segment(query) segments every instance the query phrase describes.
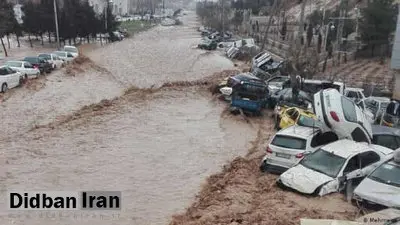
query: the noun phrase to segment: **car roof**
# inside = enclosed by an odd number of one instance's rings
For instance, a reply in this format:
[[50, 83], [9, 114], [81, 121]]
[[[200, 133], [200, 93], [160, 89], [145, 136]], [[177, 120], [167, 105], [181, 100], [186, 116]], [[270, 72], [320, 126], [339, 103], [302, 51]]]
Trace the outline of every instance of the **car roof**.
[[64, 48], [66, 47], [71, 48], [77, 48], [75, 46], [67, 45], [65, 45]]
[[345, 90], [348, 91], [346, 90], [353, 91], [364, 91], [364, 89], [362, 88], [348, 87], [346, 87]]
[[398, 129], [386, 126], [376, 125], [371, 125], [373, 135], [385, 135], [383, 134], [399, 136], [400, 138], [400, 130]]
[[300, 126], [294, 125], [289, 127], [288, 127], [281, 130], [276, 133], [276, 135], [282, 135], [295, 137], [302, 138], [307, 138], [311, 137], [320, 132], [321, 131], [317, 128], [315, 128]]
[[367, 97], [367, 99], [370, 99], [381, 102], [388, 102], [389, 104], [390, 100], [390, 99], [386, 97], [382, 97], [370, 96], [371, 97]]
[[363, 152], [370, 151], [376, 151], [375, 149], [370, 147], [367, 143], [356, 142], [351, 140], [346, 139], [342, 139], [329, 144], [322, 147], [324, 151], [330, 152], [336, 155], [344, 158], [348, 158], [352, 156]]
[[6, 63], [10, 62], [19, 63], [23, 63], [26, 61], [14, 60], [9, 60], [11, 61], [7, 61]]

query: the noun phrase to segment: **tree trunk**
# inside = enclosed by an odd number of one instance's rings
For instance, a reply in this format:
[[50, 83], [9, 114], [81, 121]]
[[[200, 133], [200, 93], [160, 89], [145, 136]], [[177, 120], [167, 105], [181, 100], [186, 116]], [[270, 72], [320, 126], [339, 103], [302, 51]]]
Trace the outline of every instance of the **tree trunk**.
[[30, 47], [33, 48], [33, 46], [30, 34], [28, 34], [28, 38], [30, 43]]
[[48, 33], [49, 43], [51, 43], [51, 34], [49, 30]]
[[102, 40], [102, 34], [100, 32], [100, 39], [101, 47], [103, 45]]
[[371, 57], [374, 57], [375, 44], [372, 44], [371, 49]]
[[76, 38], [74, 36], [73, 41], [74, 45], [76, 45]]
[[3, 46], [4, 54], [5, 52], [5, 57], [8, 57], [8, 55], [5, 45], [3, 41], [3, 38], [0, 38], [2, 46]]
[[10, 49], [10, 45], [9, 36], [8, 34], [7, 37], [8, 49]]
[[68, 39], [69, 45], [71, 45], [71, 39]]
[[42, 47], [44, 45], [43, 34], [40, 34], [41, 42]]
[[90, 43], [90, 39], [89, 35], [85, 38], [87, 38], [87, 43]]
[[20, 44], [19, 35], [16, 35], [17, 39], [18, 48], [20, 48]]

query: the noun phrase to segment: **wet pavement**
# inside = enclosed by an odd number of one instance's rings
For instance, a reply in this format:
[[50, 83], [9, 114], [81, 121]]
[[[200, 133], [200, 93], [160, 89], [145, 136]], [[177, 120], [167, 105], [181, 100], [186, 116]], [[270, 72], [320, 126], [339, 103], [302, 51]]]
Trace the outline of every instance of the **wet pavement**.
[[1, 102], [3, 131], [0, 135], [1, 163], [0, 179], [2, 202], [6, 202], [6, 191], [19, 190], [69, 191], [92, 190], [121, 190], [123, 197], [122, 210], [117, 217], [115, 213], [75, 214], [53, 215], [48, 218], [42, 213], [9, 213], [3, 204], [1, 208], [0, 220], [9, 224], [51, 225], [64, 224], [166, 224], [173, 213], [184, 211], [199, 190], [205, 177], [220, 170], [221, 166], [236, 156], [245, 154], [257, 132], [250, 124], [240, 121], [227, 120], [223, 111], [225, 106], [212, 100], [208, 94], [195, 88], [161, 90], [144, 100], [140, 97], [131, 99], [96, 115], [90, 115], [60, 126], [41, 129], [34, 128], [60, 118], [86, 105], [98, 102], [104, 98], [111, 98], [121, 95], [126, 88], [133, 86], [143, 87], [160, 86], [164, 81], [194, 80], [233, 66], [231, 62], [217, 53], [207, 53], [193, 48], [200, 39], [195, 29], [197, 23], [193, 16], [188, 15], [183, 21], [185, 25], [178, 27], [157, 27], [128, 40], [91, 51], [88, 55], [104, 70], [97, 70], [90, 66], [75, 76], [68, 76], [63, 69], [36, 82], [35, 87], [16, 89], [7, 94]]

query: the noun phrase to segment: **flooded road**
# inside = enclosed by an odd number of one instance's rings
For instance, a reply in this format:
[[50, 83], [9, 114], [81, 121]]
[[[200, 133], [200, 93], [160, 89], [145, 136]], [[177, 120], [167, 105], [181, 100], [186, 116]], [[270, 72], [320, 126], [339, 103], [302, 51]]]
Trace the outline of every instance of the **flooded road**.
[[70, 191], [97, 190], [113, 190], [122, 191], [122, 211], [114, 218], [112, 213], [91, 214], [87, 217], [82, 214], [57, 214], [43, 219], [43, 214], [35, 212], [8, 212], [5, 205], [1, 205], [0, 221], [4, 224], [56, 225], [69, 224], [167, 224], [172, 214], [183, 211], [195, 197], [205, 177], [220, 170], [223, 165], [236, 156], [245, 154], [258, 130], [242, 121], [230, 120], [223, 111], [226, 105], [211, 100], [206, 90], [193, 87], [164, 89], [150, 95], [142, 95], [119, 101], [116, 105], [76, 119], [59, 126], [36, 129], [43, 125], [60, 119], [85, 105], [98, 102], [102, 99], [121, 95], [128, 86], [144, 87], [158, 86], [166, 81], [185, 80], [195, 80], [221, 70], [232, 68], [232, 63], [217, 53], [207, 53], [193, 48], [200, 39], [194, 28], [196, 24], [194, 16], [188, 16], [181, 27], [157, 27], [134, 38], [92, 51], [89, 56], [106, 71], [99, 71], [89, 67], [75, 76], [67, 76], [62, 70], [40, 81], [40, 87], [32, 89], [24, 88], [13, 91], [2, 104], [2, 125], [4, 133], [0, 134], [1, 192], [1, 201], [6, 203], [6, 192], [15, 190]]

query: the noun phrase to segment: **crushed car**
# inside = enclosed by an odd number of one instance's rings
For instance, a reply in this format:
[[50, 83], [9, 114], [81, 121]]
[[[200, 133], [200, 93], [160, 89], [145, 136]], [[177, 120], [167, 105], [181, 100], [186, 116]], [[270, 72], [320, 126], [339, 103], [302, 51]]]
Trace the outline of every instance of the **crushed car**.
[[328, 132], [322, 133], [320, 129], [314, 127], [310, 127], [294, 125], [281, 130], [276, 133], [271, 140], [271, 141], [266, 149], [266, 154], [262, 160], [260, 167], [261, 171], [265, 172], [266, 171], [278, 174], [284, 172], [299, 162], [305, 155], [310, 153], [329, 143], [336, 141], [338, 139], [337, 135], [332, 132]]
[[372, 143], [378, 145], [386, 147], [394, 150], [400, 148], [400, 130], [398, 129], [385, 126], [375, 125], [371, 125], [373, 136]]
[[371, 125], [361, 109], [351, 100], [340, 94], [338, 90], [334, 89], [325, 89], [327, 90], [322, 90], [314, 94], [314, 111], [320, 121], [330, 130], [334, 130], [341, 140], [342, 139], [347, 138], [359, 142], [364, 142], [371, 143], [372, 138], [373, 138]]
[[373, 123], [376, 124], [380, 124], [382, 116], [390, 102], [390, 99], [385, 97], [379, 97], [371, 96], [361, 101], [365, 102], [364, 103], [366, 107], [372, 114]]
[[369, 145], [366, 143], [359, 143], [351, 140], [343, 139], [326, 145], [307, 155], [297, 164], [279, 176], [277, 182], [278, 186], [305, 194], [322, 196], [331, 193], [343, 191], [346, 186], [346, 177], [352, 178], [357, 177], [361, 178], [373, 170], [380, 162], [393, 153], [393, 150], [381, 146]]
[[279, 130], [296, 124], [300, 126], [313, 127], [318, 127], [322, 126], [321, 122], [317, 120], [317, 118], [315, 114], [307, 110], [295, 107], [291, 107], [287, 108], [280, 108], [281, 110], [280, 111], [275, 118], [275, 129]]
[[380, 125], [388, 126], [390, 127], [394, 127], [398, 128], [400, 124], [400, 101], [398, 100], [392, 100], [388, 105], [385, 112], [382, 116]]
[[312, 106], [312, 96], [309, 95], [309, 93], [303, 91], [299, 91], [298, 97], [297, 100], [293, 98], [293, 92], [292, 88], [285, 88], [283, 89], [270, 94], [268, 100], [268, 108], [273, 109], [280, 102], [284, 102], [282, 101], [295, 103], [298, 105], [303, 105], [307, 108], [311, 108]]
[[217, 42], [213, 40], [208, 39], [204, 39], [199, 45], [198, 43], [198, 48], [201, 49], [209, 50], [213, 50], [217, 49]]
[[354, 190], [353, 198], [358, 204], [368, 208], [383, 208], [387, 207], [400, 208], [400, 150], [396, 150], [392, 157], [391, 157], [382, 163], [365, 178], [361, 182]]
[[256, 78], [244, 81], [241, 81], [239, 85], [232, 86], [231, 106], [230, 107], [231, 112], [245, 112], [257, 115], [261, 115], [261, 111], [265, 107], [267, 100], [268, 94], [268, 90], [267, 86], [264, 81], [259, 79], [255, 77]]

